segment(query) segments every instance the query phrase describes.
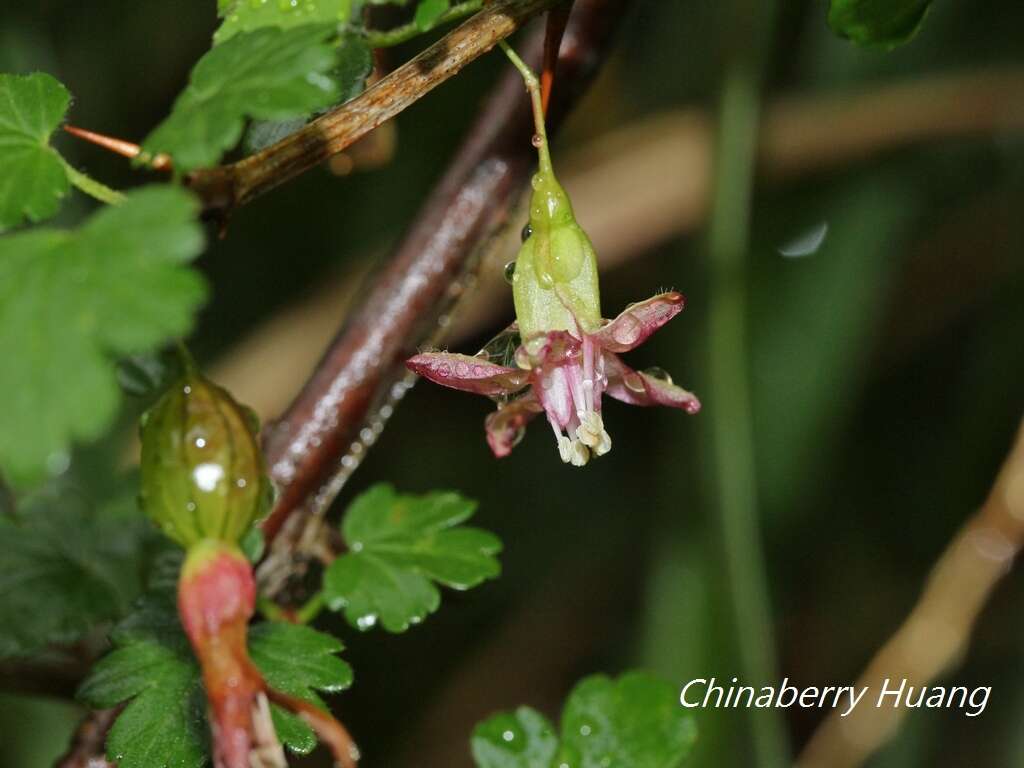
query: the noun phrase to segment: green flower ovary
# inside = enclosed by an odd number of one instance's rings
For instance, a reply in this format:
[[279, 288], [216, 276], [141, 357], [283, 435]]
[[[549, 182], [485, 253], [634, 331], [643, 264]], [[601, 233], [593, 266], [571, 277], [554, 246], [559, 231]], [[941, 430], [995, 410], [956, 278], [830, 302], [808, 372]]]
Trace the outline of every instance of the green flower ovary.
[[204, 538], [235, 544], [262, 514], [268, 499], [269, 484], [257, 438], [254, 418], [224, 390], [195, 373], [190, 373], [166, 392], [144, 417], [142, 429], [142, 505], [146, 512], [168, 536], [187, 548]]
[[601, 322], [598, 276], [595, 252], [589, 238], [576, 221], [568, 195], [556, 179], [552, 170], [543, 166], [534, 177], [530, 208], [530, 225], [532, 232], [519, 251], [513, 278], [513, 295], [520, 333], [526, 338], [538, 333], [557, 330], [577, 331], [577, 322], [588, 332], [595, 330]]

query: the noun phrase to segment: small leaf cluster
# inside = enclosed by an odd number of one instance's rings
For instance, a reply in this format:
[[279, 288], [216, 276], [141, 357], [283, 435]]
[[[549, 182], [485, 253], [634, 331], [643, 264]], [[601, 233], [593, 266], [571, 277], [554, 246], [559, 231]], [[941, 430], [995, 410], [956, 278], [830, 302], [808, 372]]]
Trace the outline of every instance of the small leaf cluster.
[[571, 693], [564, 707], [559, 734], [543, 715], [528, 707], [493, 716], [475, 729], [471, 742], [473, 757], [479, 768], [677, 768], [686, 757], [696, 739], [696, 728], [692, 717], [679, 706], [677, 691], [672, 685], [643, 673], [633, 672], [614, 680], [602, 675], [589, 677], [578, 684]]
[[[66, 466], [71, 444], [98, 438], [111, 426], [121, 401], [115, 364], [119, 357], [147, 354], [191, 329], [194, 315], [207, 296], [205, 282], [188, 264], [199, 255], [204, 243], [195, 199], [182, 189], [149, 187], [124, 197], [110, 192], [119, 204], [95, 213], [74, 229], [39, 227], [0, 236], [0, 355], [6, 362], [0, 369], [0, 385], [6, 394], [3, 418], [0, 422], [0, 470], [17, 489], [35, 484]], [[23, 76], [0, 73], [0, 232], [55, 216], [72, 183], [85, 189], [90, 181], [70, 165], [49, 143], [64, 118], [72, 98], [65, 87], [48, 74], [37, 73]]]
[[472, 516], [476, 503], [452, 492], [436, 492], [418, 496], [399, 494], [389, 484], [379, 484], [358, 497], [347, 510], [341, 532], [349, 551], [333, 561], [324, 575], [324, 597], [331, 610], [342, 610], [351, 626], [366, 630], [378, 624], [389, 632], [401, 632], [420, 622], [440, 605], [440, 594], [435, 582], [457, 590], [468, 589], [500, 574], [500, 566], [495, 556], [501, 549], [500, 541], [488, 532], [461, 524]]

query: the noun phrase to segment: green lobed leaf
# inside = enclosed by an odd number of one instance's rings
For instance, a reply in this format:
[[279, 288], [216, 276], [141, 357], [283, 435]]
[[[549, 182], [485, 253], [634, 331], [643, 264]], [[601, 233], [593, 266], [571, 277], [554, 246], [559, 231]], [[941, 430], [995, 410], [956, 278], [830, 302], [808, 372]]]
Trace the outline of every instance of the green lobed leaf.
[[911, 39], [919, 29], [932, 4], [932, 0], [831, 0], [828, 18], [830, 26], [836, 33], [861, 45], [870, 46], [894, 47]]
[[604, 676], [593, 676], [580, 682], [571, 693], [562, 715], [560, 760], [572, 768], [606, 768], [610, 766], [627, 765], [631, 768], [674, 768], [680, 764], [693, 746], [696, 736], [693, 718], [680, 707], [677, 689], [670, 684], [646, 674], [634, 672], [622, 675], [617, 681]]
[[[336, 655], [343, 650], [343, 644], [334, 637], [316, 631], [306, 626], [281, 623], [263, 623], [252, 628], [249, 637], [250, 655], [271, 687], [313, 703], [325, 709], [325, 705], [316, 692], [335, 693], [347, 688], [352, 684], [353, 674], [351, 667]], [[300, 718], [274, 704], [270, 707], [279, 739], [298, 754], [307, 754], [316, 746], [316, 738], [311, 728]]]
[[265, 27], [289, 28], [312, 23], [332, 23], [336, 25], [345, 25], [362, 6], [362, 0], [299, 0], [280, 2], [276, 0], [228, 0], [219, 3], [218, 14], [224, 19], [214, 36], [214, 42], [219, 45], [239, 32], [246, 32]]
[[69, 190], [69, 181], [62, 158], [49, 145], [50, 136], [62, 121], [70, 103], [70, 95], [63, 85], [46, 73], [35, 73], [27, 76], [0, 74], [0, 192], [0, 232], [27, 221], [36, 222], [49, 218], [57, 212], [60, 201]]
[[224, 152], [237, 144], [242, 135], [246, 118], [281, 120], [304, 116], [338, 101], [339, 87], [328, 74], [335, 64], [334, 50], [327, 41], [336, 34], [335, 25], [320, 23], [289, 28], [265, 27], [236, 34], [204, 55], [192, 70], [189, 84], [176, 101], [171, 114], [146, 139], [143, 146], [148, 153], [169, 153], [178, 172], [215, 164]]
[[563, 711], [560, 739], [555, 736], [551, 727], [542, 715], [528, 708], [519, 708], [514, 714], [504, 713], [493, 716], [475, 729], [471, 744], [473, 756], [478, 768], [606, 768], [617, 766], [632, 768], [677, 768], [687, 756], [696, 738], [693, 717], [680, 707], [676, 690], [672, 685], [642, 673], [632, 672], [613, 680], [604, 676], [594, 676], [581, 681], [571, 693]]
[[[205, 698], [199, 669], [176, 616], [174, 579], [181, 560], [179, 551], [166, 556], [156, 568], [150, 591], [137, 608], [112, 634], [115, 649], [94, 666], [77, 695], [87, 706], [106, 708], [130, 701], [112, 728], [107, 742], [108, 756], [122, 768], [199, 768], [209, 762], [209, 740]], [[250, 628], [249, 642], [250, 656], [270, 686], [323, 707], [317, 692], [337, 692], [352, 685], [352, 669], [336, 655], [344, 647], [338, 640], [307, 627], [280, 623], [263, 623]], [[311, 752], [317, 742], [312, 729], [299, 718], [271, 704], [271, 713], [280, 741], [299, 755]]]
[[130, 700], [111, 728], [106, 741], [108, 758], [122, 768], [198, 768], [208, 763], [209, 740], [204, 697], [198, 668], [186, 650], [147, 640], [116, 649], [97, 663], [78, 691], [79, 698], [93, 708], [108, 708]]
[[344, 518], [342, 533], [350, 551], [333, 561], [324, 575], [324, 598], [331, 609], [344, 611], [347, 621], [365, 631], [379, 622], [388, 631], [401, 633], [436, 610], [440, 602], [440, 594], [433, 581], [455, 589], [465, 590], [500, 574], [500, 565], [495, 557], [502, 545], [495, 536], [479, 529], [461, 526], [474, 512], [476, 503], [451, 492], [435, 492], [420, 496], [400, 495], [389, 485], [380, 483], [354, 500]]
[[513, 713], [501, 713], [476, 726], [471, 742], [473, 758], [479, 768], [550, 768], [559, 746], [559, 741], [552, 726], [543, 715], [528, 707], [520, 707]]
[[14, 485], [23, 485], [62, 465], [72, 441], [96, 439], [110, 424], [121, 401], [113, 357], [151, 350], [188, 331], [206, 292], [202, 277], [185, 265], [201, 251], [203, 240], [195, 198], [178, 188], [148, 188], [131, 194], [123, 204], [98, 211], [76, 230], [37, 229], [0, 238], [0, 360], [0, 389], [6, 394], [0, 426], [0, 465]]
[[425, 31], [432, 28], [449, 8], [450, 4], [449, 0], [420, 0], [417, 6], [414, 17], [414, 22], [419, 29]]
[[23, 500], [18, 518], [0, 517], [0, 658], [30, 653], [50, 644], [74, 642], [101, 622], [121, 618], [141, 587], [137, 564], [148, 527], [133, 503], [110, 503], [96, 509], [68, 490], [43, 491]]

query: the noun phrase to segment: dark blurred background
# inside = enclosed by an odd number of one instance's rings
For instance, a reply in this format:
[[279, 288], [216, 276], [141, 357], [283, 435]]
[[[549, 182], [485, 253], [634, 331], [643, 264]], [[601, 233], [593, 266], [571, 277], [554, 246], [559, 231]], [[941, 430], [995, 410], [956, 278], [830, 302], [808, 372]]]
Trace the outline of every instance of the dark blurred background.
[[[939, 0], [918, 38], [892, 53], [859, 49], [834, 36], [826, 26], [826, 0], [781, 1], [765, 78], [769, 128], [757, 184], [748, 260], [750, 360], [759, 509], [780, 672], [797, 685], [849, 685], [912, 606], [934, 560], [985, 495], [1010, 444], [1024, 404], [1024, 6], [1017, 0], [970, 3]], [[338, 712], [363, 745], [367, 768], [466, 766], [472, 725], [496, 710], [528, 703], [555, 717], [570, 686], [586, 674], [643, 666], [675, 682], [738, 672], [709, 476], [713, 470], [707, 419], [717, 400], [706, 384], [708, 280], [705, 220], [713, 118], [731, 17], [713, 0], [637, 0], [602, 76], [555, 143], [555, 160], [608, 267], [603, 284], [606, 316], [669, 285], [688, 294], [689, 309], [628, 360], [637, 368], [658, 364], [702, 397], [706, 412], [696, 417], [611, 403], [605, 411], [615, 450], [581, 471], [561, 465], [548, 429], [536, 424], [510, 458], [495, 463], [482, 437], [488, 402], [422, 384], [412, 391], [338, 502], [383, 479], [410, 493], [450, 487], [480, 501], [477, 524], [497, 532], [506, 543], [502, 578], [465, 594], [446, 593], [440, 612], [405, 635], [359, 634], [335, 620], [356, 673], [356, 686], [336, 699]], [[428, 192], [506, 61], [492, 54], [401, 115], [377, 160], [346, 175], [320, 169], [242, 209], [200, 262], [214, 289], [192, 344], [212, 372], [269, 418], [285, 404], [339, 321], [357, 276], [394, 243]], [[0, 16], [0, 71], [51, 71], [74, 93], [71, 122], [137, 140], [164, 116], [215, 28], [214, 3], [46, 2], [6, 4]], [[970, 719], [946, 710], [916, 712], [871, 766], [1009, 766], [1024, 763], [1024, 669], [1022, 649], [1024, 582], [1018, 571], [1005, 580], [983, 613], [964, 662], [947, 680], [995, 687], [985, 715]], [[0, 763], [21, 768], [49, 765], [81, 715], [72, 702], [0, 692]], [[750, 765], [742, 711], [698, 711], [701, 738], [692, 765], [725, 767]], [[127, 163], [61, 137], [60, 150], [96, 176], [121, 187], [141, 182]], [[451, 348], [472, 353], [512, 318], [490, 301], [490, 313], [467, 307]], [[785, 725], [794, 748], [806, 741], [822, 713], [790, 710]], [[120, 437], [81, 454], [85, 465], [112, 465], [126, 450]], [[483, 283], [509, 301], [500, 277], [508, 246], [484, 260]], [[61, 216], [73, 223], [90, 205], [77, 195]], [[416, 51], [422, 40], [387, 53], [396, 65]]]

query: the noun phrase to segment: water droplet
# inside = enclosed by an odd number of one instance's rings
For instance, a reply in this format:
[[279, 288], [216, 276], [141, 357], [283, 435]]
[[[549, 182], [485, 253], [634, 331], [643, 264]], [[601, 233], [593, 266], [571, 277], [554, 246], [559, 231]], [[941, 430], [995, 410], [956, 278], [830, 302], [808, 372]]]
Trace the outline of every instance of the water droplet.
[[521, 231], [521, 240], [524, 242], [531, 237], [533, 233], [533, 229], [531, 224], [527, 223]]
[[671, 375], [663, 369], [656, 366], [643, 369], [644, 374], [649, 377], [670, 384], [674, 383], [673, 382]]
[[63, 474], [69, 468], [71, 461], [70, 453], [65, 451], [57, 451], [48, 455], [46, 462], [46, 469], [51, 476], [58, 476]]
[[627, 389], [637, 393], [642, 394], [646, 392], [642, 378], [637, 372], [631, 372], [623, 377], [623, 382]]
[[373, 614], [368, 614], [357, 618], [357, 626], [360, 630], [365, 631], [376, 625], [377, 621], [377, 616]]
[[[540, 188], [543, 184], [543, 180], [539, 174], [535, 174], [531, 180], [531, 185], [535, 190]], [[542, 212], [542, 209], [538, 207], [533, 209], [539, 216]]]
[[806, 230], [778, 248], [778, 252], [784, 257], [791, 258], [799, 258], [813, 255], [819, 251], [827, 237], [829, 229], [828, 223], [823, 221]]
[[514, 260], [507, 263], [504, 267], [504, 279], [510, 284], [512, 284], [514, 280], [516, 267], [516, 261]]
[[505, 730], [502, 734], [502, 739], [506, 742], [511, 742], [514, 740], [515, 736], [514, 732], [510, 730]]
[[544, 143], [544, 138], [539, 134], [534, 134], [531, 140], [532, 145], [536, 148], [542, 147]]
[[361, 758], [361, 753], [358, 747], [354, 743], [349, 746], [349, 755], [352, 760], [358, 762]]
[[194, 442], [195, 447], [201, 449], [205, 447], [207, 443], [206, 439], [202, 437], [197, 437]]
[[635, 344], [639, 338], [643, 330], [643, 325], [633, 314], [627, 311], [614, 321], [611, 330], [612, 335], [615, 341], [625, 346], [631, 346]]
[[224, 478], [224, 470], [222, 466], [218, 464], [210, 462], [205, 462], [196, 466], [192, 473], [194, 483], [201, 491], [208, 492], [214, 491], [219, 483]]
[[580, 734], [583, 736], [589, 736], [592, 731], [591, 727], [585, 724], [580, 727]]

